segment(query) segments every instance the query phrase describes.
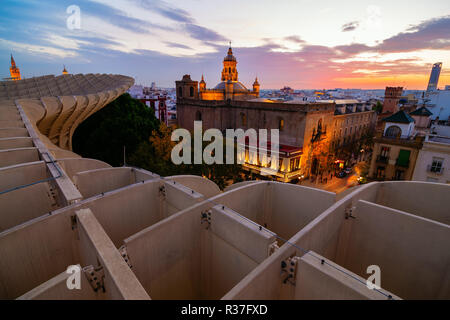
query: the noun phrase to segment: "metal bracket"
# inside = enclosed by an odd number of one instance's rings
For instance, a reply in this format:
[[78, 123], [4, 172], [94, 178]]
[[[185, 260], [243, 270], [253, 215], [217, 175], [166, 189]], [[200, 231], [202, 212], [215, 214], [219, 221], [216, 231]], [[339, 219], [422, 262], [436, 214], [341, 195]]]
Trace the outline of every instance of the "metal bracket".
[[99, 266], [95, 268], [91, 265], [90, 265], [83, 268], [83, 271], [87, 278], [91, 286], [96, 293], [100, 288], [105, 292], [104, 281], [104, 271], [102, 266], [100, 264]]
[[77, 229], [77, 219], [76, 215], [72, 215], [71, 217], [70, 215], [71, 223], [71, 229], [73, 230]]
[[131, 270], [132, 266], [132, 265], [128, 255], [127, 250], [125, 245], [123, 245], [119, 248], [119, 252], [127, 264], [130, 268]]
[[159, 187], [159, 190], [160, 196], [161, 194], [164, 198], [166, 195], [166, 193], [165, 186], [163, 185]]
[[356, 207], [352, 206], [354, 207], [347, 207], [345, 210], [345, 219], [351, 218], [356, 219], [356, 217], [352, 215], [352, 214], [356, 208]]
[[279, 247], [277, 241], [273, 242], [273, 243], [269, 245], [268, 250], [268, 256], [269, 256], [276, 252], [275, 251], [279, 249]]
[[294, 257], [289, 257], [281, 262], [281, 265], [282, 273], [287, 273], [286, 277], [283, 281], [284, 284], [288, 283], [294, 286], [296, 285], [296, 278], [298, 262], [301, 258], [297, 256], [292, 256]]
[[206, 229], [210, 229], [209, 228], [211, 224], [211, 210], [206, 210], [201, 212], [201, 224], [205, 223], [207, 224]]

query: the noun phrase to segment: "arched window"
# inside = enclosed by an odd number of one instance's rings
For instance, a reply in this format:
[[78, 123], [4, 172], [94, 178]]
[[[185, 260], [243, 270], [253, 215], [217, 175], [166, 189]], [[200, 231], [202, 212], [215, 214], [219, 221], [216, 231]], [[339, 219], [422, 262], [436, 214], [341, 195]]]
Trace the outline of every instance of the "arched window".
[[195, 116], [195, 120], [198, 121], [202, 121], [202, 115], [200, 111], [197, 111]]
[[182, 87], [179, 87], [178, 90], [178, 96], [181, 97], [182, 97], [182, 93], [183, 95], [182, 91]]
[[231, 73], [231, 67], [229, 67], [229, 73]]
[[395, 126], [392, 126], [388, 127], [385, 133], [385, 136], [390, 137], [400, 137], [401, 135], [401, 131], [400, 127], [393, 125]]
[[194, 95], [194, 87], [191, 86], [190, 89], [190, 97], [193, 97]]

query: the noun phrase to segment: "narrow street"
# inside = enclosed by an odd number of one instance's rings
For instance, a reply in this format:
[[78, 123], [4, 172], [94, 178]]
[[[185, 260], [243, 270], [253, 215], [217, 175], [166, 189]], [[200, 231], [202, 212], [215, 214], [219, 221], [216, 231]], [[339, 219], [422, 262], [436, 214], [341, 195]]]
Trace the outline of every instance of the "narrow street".
[[327, 191], [334, 192], [337, 194], [349, 188], [358, 185], [357, 180], [358, 176], [356, 173], [352, 173], [344, 178], [340, 178], [334, 177], [326, 183], [315, 182], [311, 182], [308, 180], [303, 181], [297, 184], [309, 187], [322, 189]]

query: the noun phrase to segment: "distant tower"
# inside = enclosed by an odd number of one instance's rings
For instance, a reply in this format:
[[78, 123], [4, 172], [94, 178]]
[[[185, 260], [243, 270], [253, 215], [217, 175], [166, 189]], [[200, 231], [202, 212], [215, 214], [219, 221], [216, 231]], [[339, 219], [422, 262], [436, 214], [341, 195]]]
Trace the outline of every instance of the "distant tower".
[[253, 92], [258, 93], [259, 96], [260, 84], [258, 82], [258, 80], [256, 76], [254, 83], [253, 84]]
[[14, 80], [21, 80], [21, 77], [19, 68], [17, 67], [13, 57], [11, 53], [11, 60], [10, 75], [13, 81]]
[[200, 82], [199, 85], [199, 90], [202, 91], [206, 90], [206, 82], [204, 81], [204, 77], [203, 74]]
[[238, 81], [238, 73], [236, 67], [237, 63], [236, 59], [233, 55], [231, 46], [231, 42], [230, 41], [230, 46], [228, 50], [227, 56], [224, 59], [223, 64], [223, 68], [222, 72], [221, 81], [227, 81], [229, 80], [234, 81]]
[[65, 64], [64, 66], [64, 70], [63, 68], [62, 74], [64, 75], [68, 74], [68, 72], [65, 67]]
[[442, 62], [438, 62], [433, 65], [428, 84], [427, 91], [433, 91], [437, 90], [438, 83], [441, 70], [442, 66]]
[[187, 74], [183, 76], [182, 80], [178, 81], [176, 81], [176, 85], [177, 99], [183, 99], [181, 98], [192, 99], [198, 99], [198, 81], [192, 81], [190, 75]]
[[383, 106], [383, 113], [395, 113], [400, 110], [399, 109], [398, 104], [400, 100], [400, 98], [403, 92], [403, 87], [386, 87], [385, 92], [385, 94]]

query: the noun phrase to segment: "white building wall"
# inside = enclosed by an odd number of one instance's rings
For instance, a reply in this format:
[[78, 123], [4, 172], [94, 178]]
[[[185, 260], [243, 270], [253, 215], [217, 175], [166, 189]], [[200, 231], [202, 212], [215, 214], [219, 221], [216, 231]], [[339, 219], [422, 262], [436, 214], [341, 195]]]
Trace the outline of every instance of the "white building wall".
[[[442, 183], [446, 183], [450, 184], [450, 144], [442, 143], [430, 142], [427, 137], [422, 148], [419, 153], [414, 172], [412, 180], [430, 182]], [[442, 166], [443, 170], [441, 174], [429, 171], [429, 166], [431, 166], [433, 162], [433, 158], [442, 158], [443, 160]]]
[[385, 128], [383, 135], [386, 135], [386, 132], [388, 128], [392, 126], [396, 126], [400, 128], [402, 132], [401, 134], [402, 138], [409, 136], [413, 133], [414, 127], [414, 123], [412, 122], [408, 124], [400, 123], [387, 122]]
[[437, 91], [429, 92], [425, 98], [426, 100], [426, 106], [433, 114], [431, 117], [432, 121], [439, 117], [439, 120], [445, 120], [449, 119], [450, 115], [450, 90], [441, 90]]

